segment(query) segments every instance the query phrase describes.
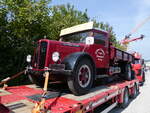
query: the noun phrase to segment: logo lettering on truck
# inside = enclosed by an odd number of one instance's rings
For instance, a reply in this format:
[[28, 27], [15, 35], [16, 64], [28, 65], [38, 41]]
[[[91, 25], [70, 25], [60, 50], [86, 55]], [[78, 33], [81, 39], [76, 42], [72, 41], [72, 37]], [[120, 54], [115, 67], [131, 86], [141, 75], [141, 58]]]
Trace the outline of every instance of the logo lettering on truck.
[[102, 61], [103, 61], [104, 57], [105, 57], [105, 53], [103, 49], [101, 47], [99, 50], [98, 48], [95, 52], [97, 60]]

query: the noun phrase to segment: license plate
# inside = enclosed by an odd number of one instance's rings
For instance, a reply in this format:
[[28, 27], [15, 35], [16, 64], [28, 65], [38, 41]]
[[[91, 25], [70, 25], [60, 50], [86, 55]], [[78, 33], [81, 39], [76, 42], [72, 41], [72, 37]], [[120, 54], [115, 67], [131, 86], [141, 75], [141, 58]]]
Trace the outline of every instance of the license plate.
[[64, 70], [65, 69], [65, 65], [63, 64], [51, 64], [50, 67], [51, 69], [60, 70]]

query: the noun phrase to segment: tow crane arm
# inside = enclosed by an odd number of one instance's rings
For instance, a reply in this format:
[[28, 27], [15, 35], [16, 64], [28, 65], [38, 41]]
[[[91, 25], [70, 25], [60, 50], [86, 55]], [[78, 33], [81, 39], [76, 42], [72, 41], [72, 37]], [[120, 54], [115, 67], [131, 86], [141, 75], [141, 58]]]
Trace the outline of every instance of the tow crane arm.
[[130, 36], [131, 35], [127, 36], [121, 41], [121, 44], [125, 45], [129, 44], [129, 43], [134, 41], [141, 40], [144, 38], [144, 35], [141, 35], [141, 36], [137, 38], [130, 39], [129, 40]]

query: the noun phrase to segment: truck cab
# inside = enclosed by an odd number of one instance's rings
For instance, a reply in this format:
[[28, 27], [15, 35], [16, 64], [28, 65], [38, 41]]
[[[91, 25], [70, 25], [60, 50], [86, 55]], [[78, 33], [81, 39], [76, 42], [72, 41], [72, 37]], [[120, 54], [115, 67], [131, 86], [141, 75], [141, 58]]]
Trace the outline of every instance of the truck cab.
[[144, 85], [145, 79], [145, 66], [144, 59], [142, 59], [140, 54], [136, 52], [134, 53], [135, 61], [134, 59], [134, 64], [132, 64], [133, 69], [135, 73], [136, 77], [142, 85], [143, 83]]

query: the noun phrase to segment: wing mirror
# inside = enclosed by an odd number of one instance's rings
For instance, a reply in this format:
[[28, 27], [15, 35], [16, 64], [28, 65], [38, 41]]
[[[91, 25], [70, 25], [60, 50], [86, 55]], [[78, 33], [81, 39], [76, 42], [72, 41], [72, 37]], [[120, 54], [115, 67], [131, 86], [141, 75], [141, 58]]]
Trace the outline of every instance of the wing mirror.
[[94, 37], [86, 37], [86, 44], [89, 45], [93, 45], [94, 43]]

